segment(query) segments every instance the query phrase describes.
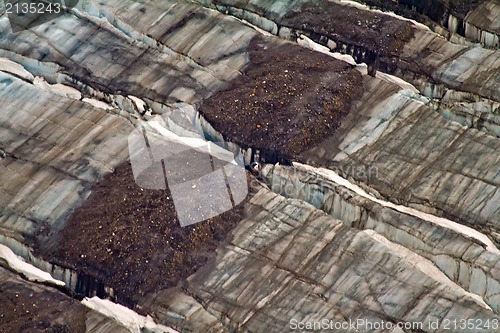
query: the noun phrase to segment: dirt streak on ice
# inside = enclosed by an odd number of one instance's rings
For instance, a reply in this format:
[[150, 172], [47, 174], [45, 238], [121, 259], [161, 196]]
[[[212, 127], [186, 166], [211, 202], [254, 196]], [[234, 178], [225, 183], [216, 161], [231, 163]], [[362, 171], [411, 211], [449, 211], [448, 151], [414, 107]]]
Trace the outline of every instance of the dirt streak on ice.
[[294, 166], [315, 173], [328, 179], [355, 192], [361, 196], [384, 206], [391, 208], [405, 214], [411, 215], [459, 233], [469, 238], [473, 238], [479, 241], [485, 245], [487, 250], [493, 253], [500, 255], [500, 252], [492, 241], [485, 235], [476, 230], [452, 221], [448, 219], [440, 217], [427, 213], [422, 212], [416, 209], [400, 205], [397, 205], [391, 202], [379, 199], [369, 194], [359, 186], [353, 184], [340, 176], [332, 170], [324, 168], [318, 168], [303, 164], [294, 162]]

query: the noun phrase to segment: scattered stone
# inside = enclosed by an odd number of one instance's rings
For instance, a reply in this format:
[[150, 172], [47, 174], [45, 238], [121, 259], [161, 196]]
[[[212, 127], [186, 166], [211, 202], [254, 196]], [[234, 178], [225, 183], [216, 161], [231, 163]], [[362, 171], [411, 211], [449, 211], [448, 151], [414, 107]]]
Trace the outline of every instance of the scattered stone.
[[236, 143], [243, 147], [250, 147], [269, 152], [280, 157], [290, 158], [333, 134], [340, 125], [342, 119], [350, 112], [352, 103], [362, 95], [363, 83], [361, 74], [349, 64], [324, 54], [307, 49], [297, 45], [259, 36], [253, 39], [249, 47], [250, 63], [243, 75], [238, 77], [231, 82], [230, 88], [215, 94], [202, 105], [200, 111], [216, 130], [222, 133], [228, 140]]
[[172, 287], [193, 273], [215, 255], [215, 249], [242, 217], [241, 205], [229, 212], [193, 226], [181, 227], [177, 218], [173, 200], [168, 190], [151, 190], [139, 188], [135, 183], [131, 167], [128, 163], [124, 163], [93, 187], [91, 196], [72, 215], [62, 231], [54, 237], [57, 241], [54, 247], [42, 253], [48, 260], [91, 276], [114, 289], [117, 302], [133, 307], [140, 296], [160, 289]]
[[[108, 332], [125, 333], [130, 331], [125, 327], [119, 324], [114, 320], [86, 307], [77, 300], [70, 297], [58, 290], [47, 286], [26, 281], [10, 271], [3, 268], [0, 262], [0, 304], [2, 304], [0, 314], [0, 332], [86, 332], [90, 331], [99, 332]], [[91, 325], [87, 326], [90, 321]]]

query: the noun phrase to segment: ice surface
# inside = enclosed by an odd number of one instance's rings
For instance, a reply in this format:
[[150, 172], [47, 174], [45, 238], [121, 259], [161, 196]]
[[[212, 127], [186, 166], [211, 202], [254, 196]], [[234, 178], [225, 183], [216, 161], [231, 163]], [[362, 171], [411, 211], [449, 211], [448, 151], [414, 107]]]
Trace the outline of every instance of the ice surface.
[[365, 5], [358, 2], [353, 1], [349, 0], [340, 0], [340, 3], [355, 7], [359, 9], [366, 10], [391, 16], [399, 19], [402, 20], [410, 22], [416, 26], [422, 29], [431, 31], [429, 30], [431, 29], [427, 26], [414, 20], [406, 18], [395, 13], [391, 11], [383, 11], [376, 9], [372, 9]]
[[67, 97], [79, 100], [82, 96], [80, 92], [76, 89], [59, 83], [55, 84], [51, 84], [47, 83], [43, 77], [39, 77], [35, 77], [33, 82], [35, 86], [58, 95]]
[[479, 305], [491, 311], [492, 310], [479, 295], [467, 291], [452, 281], [429, 260], [411, 251], [405, 247], [390, 241], [375, 231], [373, 230], [363, 230], [363, 232], [369, 235], [374, 239], [385, 245], [392, 250], [391, 253], [400, 256], [410, 263], [424, 272], [437, 281], [445, 285], [459, 290], [476, 301]]
[[54, 279], [50, 274], [39, 269], [27, 263], [19, 257], [14, 254], [11, 249], [4, 245], [0, 244], [0, 258], [6, 261], [8, 266], [18, 273], [26, 277], [29, 281], [38, 282], [45, 282], [60, 286], [65, 286], [65, 283], [62, 281]]
[[0, 71], [8, 72], [31, 82], [33, 82], [34, 78], [34, 76], [21, 65], [14, 62], [6, 58], [0, 57]]
[[84, 305], [106, 316], [114, 319], [125, 326], [133, 333], [142, 333], [144, 328], [150, 332], [157, 333], [178, 333], [178, 332], [164, 325], [156, 324], [150, 316], [143, 316], [124, 306], [112, 302], [108, 300], [104, 300], [97, 297], [93, 297], [91, 298], [85, 298], [82, 302]]
[[352, 56], [335, 52], [331, 52], [329, 48], [325, 46], [319, 44], [315, 42], [306, 36], [302, 35], [299, 35], [299, 37], [297, 41], [299, 45], [303, 46], [310, 49], [326, 54], [339, 60], [345, 61], [346, 62], [352, 65], [357, 66], [356, 62]]
[[146, 103], [141, 99], [135, 96], [129, 95], [128, 97], [133, 101], [137, 108], [140, 112], [144, 112], [146, 107]]
[[83, 98], [82, 100], [83, 102], [88, 103], [98, 108], [104, 109], [106, 110], [113, 109], [113, 107], [107, 103], [95, 99], [89, 98]]
[[491, 252], [496, 254], [500, 254], [500, 251], [487, 236], [473, 229], [452, 221], [448, 219], [440, 217], [427, 213], [422, 212], [416, 209], [400, 205], [397, 205], [387, 201], [381, 200], [369, 194], [360, 187], [339, 176], [335, 171], [324, 168], [317, 168], [296, 162], [295, 161], [294, 166], [316, 173], [336, 183], [352, 190], [363, 197], [369, 199], [382, 205], [396, 210], [403, 213], [417, 217], [436, 224], [442, 227], [450, 229], [477, 240], [486, 245], [486, 249]]

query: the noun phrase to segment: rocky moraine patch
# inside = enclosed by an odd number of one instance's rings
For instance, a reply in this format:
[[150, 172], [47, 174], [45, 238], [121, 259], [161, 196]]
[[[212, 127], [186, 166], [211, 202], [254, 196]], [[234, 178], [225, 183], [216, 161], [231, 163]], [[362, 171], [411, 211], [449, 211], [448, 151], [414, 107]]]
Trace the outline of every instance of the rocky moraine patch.
[[290, 159], [306, 149], [332, 135], [339, 126], [342, 120], [351, 110], [354, 101], [361, 97], [363, 90], [362, 76], [352, 65], [318, 52], [313, 51], [291, 43], [278, 42], [264, 37], [257, 37], [252, 40], [249, 49], [250, 65], [245, 69], [244, 74], [234, 80], [231, 84], [231, 88], [218, 92], [205, 101], [200, 111], [216, 130], [222, 133], [227, 140], [232, 141], [243, 147], [250, 147], [265, 151], [270, 155]]

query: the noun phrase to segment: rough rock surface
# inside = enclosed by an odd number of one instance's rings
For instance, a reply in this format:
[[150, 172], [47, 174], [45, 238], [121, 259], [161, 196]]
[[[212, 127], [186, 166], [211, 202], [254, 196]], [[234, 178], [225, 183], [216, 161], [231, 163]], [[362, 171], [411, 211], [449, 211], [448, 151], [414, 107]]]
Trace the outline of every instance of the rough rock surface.
[[180, 281], [186, 278], [206, 263], [219, 243], [224, 241], [227, 234], [241, 218], [241, 207], [201, 223], [188, 227], [181, 227], [177, 218], [172, 196], [169, 191], [143, 189], [135, 184], [130, 164], [126, 163], [117, 168], [114, 173], [102, 180], [92, 190], [92, 194], [72, 215], [61, 232], [55, 235], [52, 248], [43, 250], [42, 255], [46, 260], [75, 270], [80, 273], [89, 275], [101, 283], [113, 289], [113, 298], [121, 303], [133, 307], [141, 297], [155, 291], [175, 286]]
[[[277, 4], [266, 0], [231, 3], [217, 0], [209, 3], [200, 0], [200, 2], [241, 19], [245, 19], [267, 31], [285, 38], [296, 38], [296, 35], [302, 33], [332, 50], [352, 55], [357, 62], [366, 62], [373, 73], [378, 69], [384, 72], [393, 74], [413, 84], [429, 97], [443, 98], [438, 92], [445, 92], [443, 88], [454, 89], [499, 102], [498, 92], [499, 88], [498, 81], [499, 51], [452, 43], [438, 34], [406, 21], [398, 20], [391, 16], [372, 12], [367, 9], [360, 9], [344, 2], [336, 2], [328, 3], [325, 8], [333, 8], [345, 13], [349, 17], [343, 25], [334, 24], [325, 26], [321, 24], [323, 17], [330, 17], [327, 12], [314, 10], [310, 13], [300, 14], [300, 6], [315, 6], [313, 1], [303, 1]], [[377, 34], [385, 33], [389, 39], [384, 45], [378, 45], [360, 33], [360, 27], [367, 24], [365, 28], [369, 35], [378, 40]], [[392, 26], [391, 33], [385, 22], [399, 24], [399, 28]], [[294, 19], [287, 19], [288, 15]], [[362, 17], [361, 21], [355, 17]]]
[[[397, 1], [389, 0], [366, 0], [362, 1], [355, 1], [361, 4], [365, 4], [372, 8], [376, 8], [385, 11], [392, 12], [410, 19], [413, 19], [428, 26], [434, 31], [444, 36], [451, 41], [461, 44], [466, 44], [470, 42], [479, 43], [488, 48], [498, 49], [499, 45], [499, 37], [500, 33], [498, 23], [498, 16], [500, 12], [500, 2], [497, 0], [459, 0], [455, 1], [443, 0], [416, 1], [412, 0], [401, 0]], [[357, 5], [352, 1], [349, 2], [353, 5]]]
[[271, 39], [255, 38], [249, 46], [250, 63], [245, 70], [243, 75], [231, 82], [231, 88], [215, 94], [206, 100], [200, 109], [201, 114], [220, 132], [224, 133], [226, 139], [243, 147], [252, 147], [262, 150], [267, 150], [276, 155], [290, 159], [322, 138], [333, 134], [345, 116], [351, 111], [352, 103], [361, 96], [362, 84], [361, 74], [346, 62], [334, 59], [326, 55], [289, 43], [277, 43]]
[[130, 331], [115, 321], [89, 309], [76, 300], [59, 291], [49, 287], [25, 281], [10, 271], [0, 267], [0, 302], [1, 306], [0, 321], [0, 332], [7, 332], [76, 332], [126, 333]]
[[[246, 217], [234, 232], [229, 244], [219, 249], [217, 259], [192, 276], [186, 291], [171, 290], [158, 294], [146, 303], [144, 307], [159, 308], [158, 312], [163, 314], [162, 319], [172, 325], [194, 331], [219, 332], [290, 332], [290, 321], [319, 321], [324, 318], [337, 322], [360, 319], [375, 322], [383, 321], [394, 323], [399, 321], [428, 323], [437, 312], [443, 314], [442, 319], [453, 317], [491, 319], [498, 318], [462, 290], [443, 283], [444, 278], [419, 261], [417, 256], [376, 234], [352, 229], [302, 201], [282, 197], [263, 188], [249, 203]], [[360, 327], [360, 331], [371, 332], [369, 328]]]

